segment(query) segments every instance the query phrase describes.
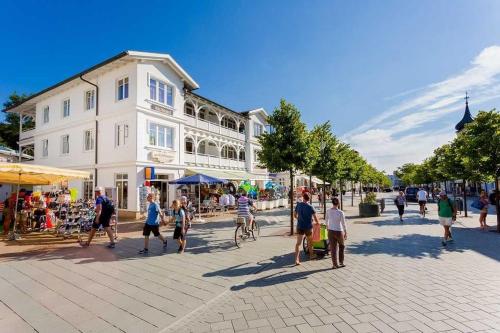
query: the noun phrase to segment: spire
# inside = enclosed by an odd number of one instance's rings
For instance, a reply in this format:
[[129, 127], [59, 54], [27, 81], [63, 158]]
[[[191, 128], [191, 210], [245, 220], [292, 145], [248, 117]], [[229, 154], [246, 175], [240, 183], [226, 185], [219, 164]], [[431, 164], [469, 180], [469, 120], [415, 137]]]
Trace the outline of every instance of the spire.
[[464, 115], [460, 122], [456, 124], [455, 128], [457, 132], [459, 132], [464, 128], [466, 124], [471, 123], [473, 120], [469, 109], [468, 102], [469, 97], [467, 91], [466, 93], [465, 100], [466, 102]]

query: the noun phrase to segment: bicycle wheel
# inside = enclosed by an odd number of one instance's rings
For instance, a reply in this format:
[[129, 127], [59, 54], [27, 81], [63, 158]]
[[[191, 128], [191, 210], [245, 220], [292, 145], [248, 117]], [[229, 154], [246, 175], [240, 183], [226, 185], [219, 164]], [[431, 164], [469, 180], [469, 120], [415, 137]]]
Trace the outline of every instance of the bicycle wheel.
[[244, 235], [244, 225], [242, 224], [238, 224], [235, 230], [235, 235], [234, 237], [235, 241], [235, 245], [239, 248], [241, 247], [241, 243], [243, 239]]

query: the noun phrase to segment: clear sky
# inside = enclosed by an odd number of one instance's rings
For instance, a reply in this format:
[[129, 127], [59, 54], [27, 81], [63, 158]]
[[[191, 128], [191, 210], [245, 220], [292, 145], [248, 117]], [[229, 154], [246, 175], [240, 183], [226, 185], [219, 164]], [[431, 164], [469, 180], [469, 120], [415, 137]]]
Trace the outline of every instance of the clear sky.
[[470, 104], [473, 115], [480, 109], [498, 108], [500, 89], [500, 1], [492, 0], [458, 1], [421, 0], [409, 1], [235, 1], [27, 1], [2, 0], [0, 4], [2, 40], [0, 56], [0, 100], [4, 101], [12, 91], [31, 93], [36, 92], [119, 52], [127, 49], [170, 53], [200, 85], [199, 93], [236, 110], [245, 110], [262, 106], [271, 113], [282, 96], [299, 108], [308, 127], [330, 119], [337, 135], [354, 146], [378, 168], [390, 171], [404, 162], [417, 162], [454, 136], [453, 126], [462, 118], [465, 89], [471, 94]]

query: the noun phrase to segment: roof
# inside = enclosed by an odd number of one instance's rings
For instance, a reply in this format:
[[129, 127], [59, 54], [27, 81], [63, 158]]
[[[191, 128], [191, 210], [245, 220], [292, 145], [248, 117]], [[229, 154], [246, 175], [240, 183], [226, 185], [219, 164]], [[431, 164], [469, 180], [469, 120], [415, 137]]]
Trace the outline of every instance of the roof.
[[247, 117], [248, 115], [248, 113], [240, 112], [235, 111], [214, 101], [209, 99], [205, 97], [195, 93], [191, 91], [189, 91], [189, 94], [193, 95], [198, 98], [202, 99], [207, 102], [215, 105], [225, 110], [236, 114], [240, 116]]
[[169, 54], [145, 52], [128, 50], [129, 51], [124, 51], [84, 70], [66, 79], [55, 84], [32, 95], [27, 99], [21, 103], [4, 109], [4, 111], [16, 112], [23, 111], [20, 107], [23, 106], [32, 106], [37, 103], [37, 98], [55, 89], [71, 82], [83, 76], [114, 62], [122, 59], [129, 58], [152, 60], [161, 60], [167, 62], [181, 78], [186, 86], [190, 89], [197, 89], [200, 87]]
[[463, 118], [456, 124], [455, 128], [457, 132], [461, 131], [465, 126], [467, 124], [473, 122], [473, 118], [472, 117], [469, 109], [468, 102], [466, 102], [466, 106]]

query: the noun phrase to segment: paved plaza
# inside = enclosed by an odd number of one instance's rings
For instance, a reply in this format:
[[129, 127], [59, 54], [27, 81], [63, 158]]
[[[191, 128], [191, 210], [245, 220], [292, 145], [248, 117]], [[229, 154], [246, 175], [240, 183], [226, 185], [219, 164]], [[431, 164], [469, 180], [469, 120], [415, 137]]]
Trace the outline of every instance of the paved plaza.
[[[417, 205], [410, 205], [405, 223], [401, 224], [389, 199], [383, 216], [373, 219], [361, 219], [350, 205], [350, 198], [346, 198], [348, 236], [345, 268], [332, 270], [330, 257], [293, 266], [293, 239], [287, 236], [289, 212], [285, 210], [262, 212], [258, 219], [262, 225], [261, 237], [237, 249], [233, 243], [234, 225], [230, 218], [224, 216], [193, 228], [185, 255], [178, 255], [169, 230], [169, 247], [166, 253], [162, 251], [160, 242], [152, 239], [151, 252], [147, 258], [136, 253], [143, 246], [139, 231], [125, 230], [115, 250], [108, 250], [99, 242], [87, 249], [71, 244], [59, 247], [14, 253], [9, 245], [2, 245], [0, 257], [0, 332], [285, 332], [500, 332], [500, 236], [496, 233], [479, 231], [477, 217], [460, 218], [454, 229], [455, 242], [443, 248], [440, 243], [442, 228], [437, 224], [435, 208], [432, 204], [427, 219], [418, 217]], [[494, 216], [488, 216], [489, 225], [494, 224]]]

